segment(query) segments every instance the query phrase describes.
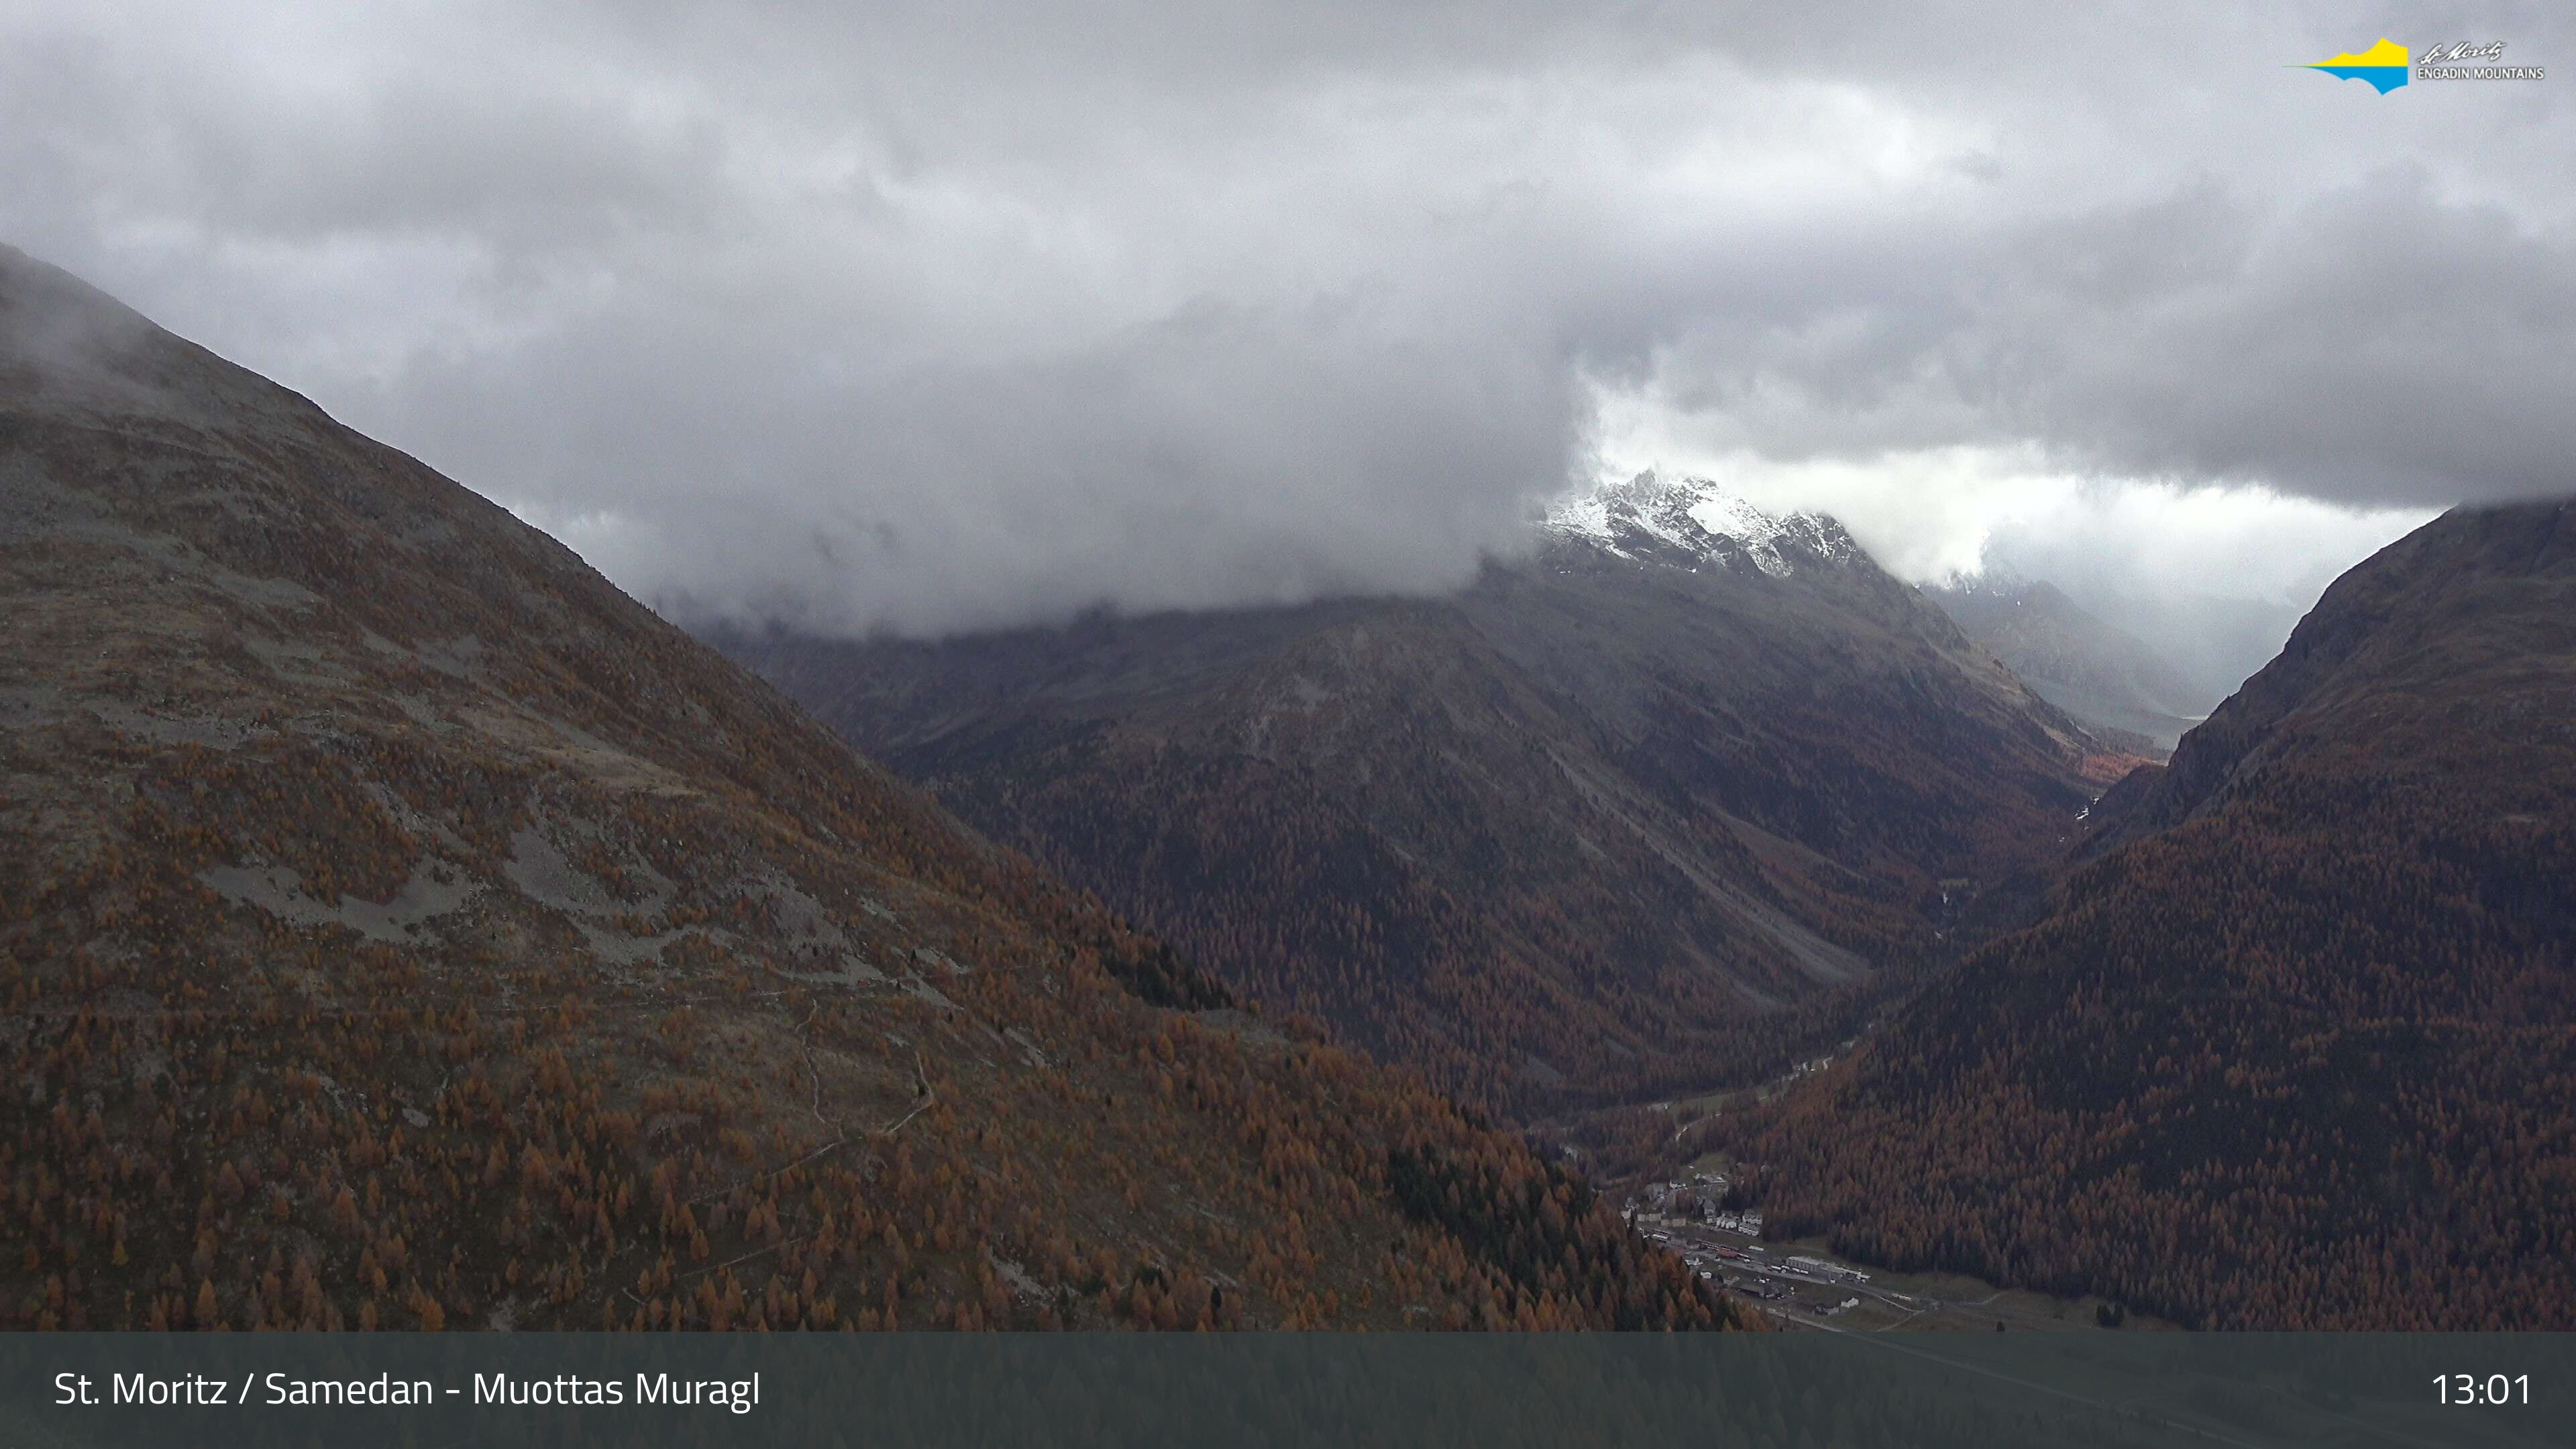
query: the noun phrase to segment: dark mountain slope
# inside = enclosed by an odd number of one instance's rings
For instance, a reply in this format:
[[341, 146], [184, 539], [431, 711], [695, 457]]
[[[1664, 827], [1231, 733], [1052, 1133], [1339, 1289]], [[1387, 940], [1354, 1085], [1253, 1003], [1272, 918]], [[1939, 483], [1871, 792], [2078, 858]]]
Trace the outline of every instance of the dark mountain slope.
[[2049, 582], [2021, 579], [2000, 570], [1923, 589], [1970, 637], [2003, 659], [2033, 690], [2088, 725], [2138, 736], [2157, 751], [2169, 750], [2218, 697], [2215, 691], [2205, 695], [2146, 642], [2086, 611]]
[[1637, 1097], [1763, 1070], [1803, 1044], [1844, 1033], [1891, 985], [1879, 973], [1931, 956], [1964, 884], [2000, 881], [2057, 852], [2086, 800], [2087, 739], [1824, 519], [1767, 517], [1709, 487], [1648, 478], [1588, 498], [1553, 521], [1544, 550], [1451, 598], [1342, 600], [1296, 608], [1116, 619], [931, 643], [845, 643], [776, 635], [719, 637], [722, 646], [995, 837], [1022, 847], [1268, 1004], [1328, 1017], [1347, 1037], [1458, 1090], [1523, 1111]]
[[1976, 955], [1845, 1068], [1731, 1129], [1739, 1152], [1768, 1166], [1773, 1225], [1888, 1264], [1944, 1263], [2018, 1283], [2109, 1293], [2182, 1320], [2229, 1326], [2531, 1327], [2576, 1325], [2576, 867], [2576, 504], [2553, 503], [2450, 513], [2353, 570], [2328, 591], [2276, 660], [2181, 743], [2168, 770], [2143, 770], [2102, 802], [2112, 849], [2074, 875], [2047, 920]]
[[1672, 1259], [1645, 1252], [1589, 1194], [1415, 1085], [1226, 1006], [1222, 990], [861, 759], [784, 699], [626, 598], [557, 544], [411, 460], [342, 429], [305, 401], [166, 334], [60, 273], [0, 250], [0, 1034], [0, 1323], [46, 1327], [778, 1326], [1141, 1324], [1707, 1324], [1720, 1317]]

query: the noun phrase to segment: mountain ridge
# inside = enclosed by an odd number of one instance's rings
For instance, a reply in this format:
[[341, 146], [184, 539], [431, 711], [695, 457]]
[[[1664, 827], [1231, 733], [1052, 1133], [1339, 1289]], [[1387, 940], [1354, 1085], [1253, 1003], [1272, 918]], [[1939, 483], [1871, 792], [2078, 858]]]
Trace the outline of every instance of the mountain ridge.
[[1916, 962], [1941, 949], [1943, 881], [2034, 873], [2108, 774], [2092, 741], [1827, 520], [1768, 517], [1706, 483], [1642, 475], [1556, 509], [1535, 553], [1446, 598], [1340, 599], [1282, 608], [1111, 618], [934, 641], [834, 641], [717, 629], [707, 636], [990, 833], [1030, 852], [1277, 1009], [1315, 1013], [1362, 1045], [1481, 1101], [1561, 1104], [1647, 1096], [1768, 1065], [1814, 1040], [1836, 1039]]
[[1733, 1317], [1667, 1256], [1648, 1251], [1588, 1190], [1413, 1081], [1260, 1018], [1169, 950], [956, 820], [504, 510], [53, 269], [0, 251], [0, 584], [13, 624], [0, 656], [0, 992], [21, 1088], [0, 1102], [0, 1323], [17, 1328], [1714, 1326]]
[[2052, 582], [2023, 578], [1997, 565], [1978, 575], [1957, 576], [1923, 590], [1973, 638], [2003, 659], [2033, 690], [2097, 730], [2114, 730], [2143, 739], [2150, 750], [2167, 751], [2217, 701], [2205, 697], [2149, 643], [2085, 610]]
[[1751, 1162], [1779, 1233], [1821, 1235], [1870, 1262], [1965, 1269], [2012, 1285], [2104, 1294], [2189, 1324], [2223, 1327], [2529, 1329], [2568, 1325], [2576, 1250], [2560, 1206], [2576, 1166], [2576, 901], [2576, 584], [2576, 501], [2454, 510], [2381, 551], [2330, 586], [2279, 656], [2181, 742], [2170, 767], [2141, 769], [2102, 799], [2099, 835], [2038, 922], [1979, 951], [1835, 1071], [1715, 1132]]

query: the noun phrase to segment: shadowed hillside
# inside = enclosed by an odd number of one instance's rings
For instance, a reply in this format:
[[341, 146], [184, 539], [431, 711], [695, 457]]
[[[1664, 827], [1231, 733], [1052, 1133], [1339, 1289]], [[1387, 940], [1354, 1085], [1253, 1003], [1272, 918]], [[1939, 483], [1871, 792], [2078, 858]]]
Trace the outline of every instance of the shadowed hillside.
[[965, 828], [506, 512], [45, 267], [0, 249], [0, 946], [0, 1019], [10, 1064], [0, 1123], [0, 1325], [43, 1328], [846, 1327], [1137, 1325], [1700, 1326], [1725, 1318], [1671, 1258], [1647, 1253], [1590, 1194], [1414, 1083], [1266, 1025], [1162, 947]]
[[1112, 619], [927, 643], [719, 634], [722, 646], [996, 838], [1020, 846], [1273, 1009], [1316, 1014], [1350, 1040], [1474, 1098], [1532, 1114], [1763, 1076], [1799, 1051], [1840, 1037], [1950, 945], [1973, 895], [2008, 898], [2071, 838], [2077, 816], [2117, 764], [1910, 588], [1882, 572], [1830, 518], [1764, 515], [1712, 485], [1644, 477], [1575, 501], [1549, 521], [1541, 551], [1446, 599], [1350, 599], [1286, 608]]
[[2276, 660], [2183, 741], [2168, 770], [2142, 770], [2102, 801], [2103, 834], [2044, 922], [1980, 952], [1845, 1068], [1726, 1128], [1734, 1151], [1755, 1163], [1777, 1234], [1826, 1233], [1838, 1249], [1889, 1265], [1957, 1267], [2014, 1284], [2103, 1293], [2190, 1323], [2244, 1327], [2569, 1327], [2576, 1307], [2576, 874], [2576, 504], [2548, 503], [2450, 513], [2351, 571], [2328, 590]]

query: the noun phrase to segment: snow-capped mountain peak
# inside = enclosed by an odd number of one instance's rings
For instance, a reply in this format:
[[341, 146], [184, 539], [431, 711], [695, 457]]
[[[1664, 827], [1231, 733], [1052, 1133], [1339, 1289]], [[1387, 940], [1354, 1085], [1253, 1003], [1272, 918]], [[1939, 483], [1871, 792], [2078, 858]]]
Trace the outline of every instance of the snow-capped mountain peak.
[[1554, 538], [1587, 544], [1617, 557], [1642, 561], [1651, 556], [1682, 556], [1694, 567], [1703, 562], [1751, 567], [1776, 578], [1793, 574], [1801, 562], [1843, 563], [1858, 555], [1857, 546], [1837, 521], [1816, 513], [1774, 514], [1712, 481], [1698, 478], [1666, 480], [1651, 469], [1623, 482], [1608, 482], [1560, 501], [1548, 511], [1542, 526]]

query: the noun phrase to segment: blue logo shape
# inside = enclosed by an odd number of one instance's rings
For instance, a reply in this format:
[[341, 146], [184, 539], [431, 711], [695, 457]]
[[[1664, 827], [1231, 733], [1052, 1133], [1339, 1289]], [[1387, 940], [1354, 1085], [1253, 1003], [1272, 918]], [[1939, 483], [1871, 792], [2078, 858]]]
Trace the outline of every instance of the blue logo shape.
[[2348, 53], [2337, 54], [2326, 61], [2302, 67], [2316, 69], [2338, 78], [2364, 80], [2383, 95], [2408, 84], [2411, 72], [2411, 55], [2407, 47], [2382, 37], [2368, 50], [2358, 54]]

